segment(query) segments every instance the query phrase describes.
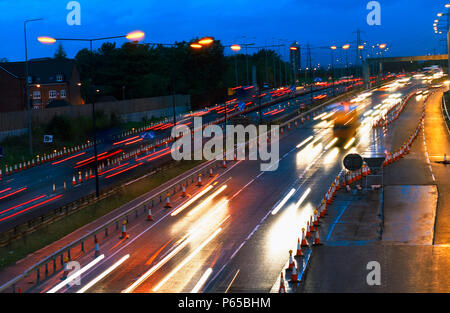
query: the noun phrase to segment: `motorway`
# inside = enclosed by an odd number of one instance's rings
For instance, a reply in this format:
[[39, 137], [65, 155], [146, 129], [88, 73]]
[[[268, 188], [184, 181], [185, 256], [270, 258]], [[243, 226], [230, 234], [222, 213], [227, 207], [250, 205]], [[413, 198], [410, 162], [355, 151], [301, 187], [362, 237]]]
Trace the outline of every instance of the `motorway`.
[[[93, 149], [91, 148], [11, 175], [5, 176], [0, 181], [0, 232], [26, 222], [34, 217], [38, 217], [47, 212], [60, 207], [95, 192], [95, 182], [93, 166]], [[135, 158], [131, 156], [121, 161], [117, 158], [122, 158], [136, 150], [144, 150], [170, 138], [172, 122], [165, 122], [148, 128], [155, 133], [156, 138], [149, 140], [140, 138], [139, 134], [130, 135], [113, 141], [109, 138], [98, 145], [99, 166], [103, 166], [99, 172], [99, 179], [100, 191], [120, 184], [131, 177], [135, 177], [147, 173], [170, 160], [169, 146], [165, 145], [145, 151], [143, 155]], [[300, 102], [308, 106], [311, 102], [311, 97], [308, 93], [309, 89], [296, 91], [299, 96], [294, 100], [281, 101], [291, 96], [287, 87], [280, 90], [267, 92], [261, 96], [263, 120], [269, 120], [291, 113], [299, 108]], [[182, 124], [192, 127], [193, 116], [202, 116], [204, 124], [213, 122], [224, 117], [225, 104], [188, 114], [178, 121], [177, 126]], [[332, 88], [325, 88], [315, 87], [312, 97], [321, 99], [332, 95]], [[232, 102], [227, 105], [227, 112], [229, 116], [239, 114], [236, 102]], [[246, 115], [255, 121], [259, 112], [251, 111]], [[341, 84], [336, 87], [338, 94], [346, 90], [345, 84]], [[75, 174], [76, 184], [71, 183]], [[79, 173], [81, 173], [81, 181], [79, 181]], [[86, 180], [86, 174], [90, 177]]]
[[300, 233], [299, 225], [305, 225], [311, 214], [336, 176], [342, 169], [342, 158], [351, 151], [364, 152], [383, 152], [392, 148], [384, 144], [384, 131], [372, 129], [372, 124], [379, 114], [383, 101], [404, 97], [423, 85], [421, 81], [413, 81], [409, 84], [394, 84], [358, 98], [356, 104], [363, 120], [354, 139], [344, 147], [336, 145], [332, 130], [332, 116], [337, 104], [328, 105], [320, 115], [281, 136], [278, 168], [274, 171], [260, 172], [260, 162], [247, 160], [228, 163], [228, 168], [223, 169], [201, 187], [191, 186], [188, 192], [192, 197], [184, 198], [177, 196], [172, 199], [173, 209], [156, 208], [153, 213], [154, 221], [133, 223], [127, 229], [129, 239], [119, 239], [119, 233], [99, 239], [102, 256], [94, 261], [93, 251], [73, 257], [86, 270], [81, 276], [81, 285], [68, 286], [64, 283], [59, 286], [61, 272], [29, 290], [31, 292], [232, 292], [269, 292], [286, 262], [287, 252]]

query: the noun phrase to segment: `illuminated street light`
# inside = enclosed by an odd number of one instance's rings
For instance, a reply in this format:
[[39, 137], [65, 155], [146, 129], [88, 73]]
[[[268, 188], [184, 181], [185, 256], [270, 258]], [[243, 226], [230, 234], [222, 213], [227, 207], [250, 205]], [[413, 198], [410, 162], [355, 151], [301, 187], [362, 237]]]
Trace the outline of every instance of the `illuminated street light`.
[[386, 44], [381, 44], [380, 43], [379, 48], [382, 49], [386, 48]]
[[201, 44], [197, 43], [194, 43], [190, 44], [190, 47], [196, 49], [201, 49], [203, 46]]
[[333, 50], [336, 50], [338, 48], [335, 46], [331, 46], [332, 51]]
[[231, 50], [235, 51], [239, 51], [241, 50], [241, 46], [237, 44], [231, 45]]
[[294, 46], [292, 46], [291, 45], [290, 50], [294, 51], [298, 50], [298, 48]]
[[364, 48], [364, 46], [363, 45], [359, 45], [358, 48], [359, 50], [363, 50]]
[[128, 40], [133, 41], [140, 41], [144, 39], [145, 35], [145, 33], [141, 31], [135, 31], [131, 32], [125, 36]]
[[442, 13], [438, 13], [437, 16], [440, 17], [444, 14]]
[[342, 46], [342, 49], [346, 50], [350, 48], [350, 45], [348, 44], [346, 44]]
[[201, 39], [198, 42], [198, 44], [203, 45], [208, 45], [214, 42], [214, 39], [210, 37], [205, 37]]
[[55, 39], [51, 37], [44, 36], [40, 36], [39, 38], [38, 36], [38, 41], [44, 44], [52, 44], [56, 42], [56, 39]]

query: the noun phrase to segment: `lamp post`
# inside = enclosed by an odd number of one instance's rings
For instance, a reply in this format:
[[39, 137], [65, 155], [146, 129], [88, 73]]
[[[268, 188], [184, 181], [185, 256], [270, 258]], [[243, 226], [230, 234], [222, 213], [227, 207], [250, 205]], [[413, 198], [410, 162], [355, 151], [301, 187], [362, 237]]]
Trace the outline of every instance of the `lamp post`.
[[350, 45], [348, 44], [346, 44], [342, 46], [342, 49], [346, 51], [346, 68], [347, 84], [348, 82], [349, 71], [348, 64], [348, 50], [350, 47]]
[[[70, 38], [55, 38], [42, 36], [38, 37], [38, 41], [45, 44], [52, 44], [58, 41], [78, 41], [89, 42], [90, 48], [90, 64], [91, 62], [90, 71], [91, 71], [90, 76], [91, 76], [90, 80], [91, 84], [87, 90], [87, 95], [90, 95], [89, 89], [92, 89], [93, 59], [93, 41], [100, 41], [112, 39], [125, 38], [133, 42], [137, 42], [143, 39], [145, 35], [143, 31], [133, 31], [126, 35], [106, 37], [86, 39]], [[94, 160], [96, 188], [96, 193], [97, 199], [99, 196], [99, 188], [98, 165], [97, 140], [96, 135], [96, 124], [95, 107], [95, 103], [94, 96], [91, 97], [92, 105], [93, 133], [94, 153]], [[99, 92], [99, 89], [94, 92]]]
[[333, 96], [335, 96], [335, 80], [334, 63], [334, 51], [338, 48], [335, 46], [331, 46], [331, 62], [332, 78]]
[[241, 50], [241, 46], [237, 44], [235, 44], [230, 46], [231, 50], [234, 50], [232, 51], [236, 52], [235, 56], [234, 60], [235, 58], [235, 87], [239, 86], [238, 78], [237, 63], [237, 56], [238, 56], [237, 52]]
[[24, 20], [24, 32], [25, 54], [25, 68], [26, 75], [25, 79], [26, 91], [26, 101], [27, 109], [28, 115], [27, 113], [28, 124], [29, 146], [29, 151], [31, 158], [33, 155], [33, 148], [32, 139], [31, 112], [30, 99], [29, 90], [29, 65], [28, 61], [27, 42], [27, 24], [31, 22], [44, 20], [42, 19], [44, 18], [40, 18], [36, 19]]

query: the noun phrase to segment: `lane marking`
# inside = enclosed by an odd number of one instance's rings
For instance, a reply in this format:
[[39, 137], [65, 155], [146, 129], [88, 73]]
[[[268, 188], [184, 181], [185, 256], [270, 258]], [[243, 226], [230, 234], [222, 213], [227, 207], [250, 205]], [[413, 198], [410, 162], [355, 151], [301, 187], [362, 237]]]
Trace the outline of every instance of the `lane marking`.
[[240, 269], [238, 269], [236, 273], [228, 286], [225, 291], [225, 293], [227, 293], [233, 283], [238, 275], [240, 271]]

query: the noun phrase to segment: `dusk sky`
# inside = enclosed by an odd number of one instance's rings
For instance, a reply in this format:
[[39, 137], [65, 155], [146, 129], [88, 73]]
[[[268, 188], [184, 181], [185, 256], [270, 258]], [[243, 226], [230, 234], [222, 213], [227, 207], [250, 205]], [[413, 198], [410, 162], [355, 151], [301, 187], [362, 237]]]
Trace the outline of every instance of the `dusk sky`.
[[[443, 44], [433, 32], [432, 24], [437, 12], [443, 11], [446, 1], [436, 0], [380, 0], [381, 8], [381, 26], [369, 26], [366, 21], [368, 0], [313, 0], [184, 0], [146, 1], [92, 0], [79, 0], [81, 7], [81, 25], [69, 26], [66, 21], [68, 0], [0, 0], [0, 39], [1, 43], [0, 57], [5, 57], [10, 61], [19, 61], [24, 59], [23, 20], [43, 17], [44, 21], [32, 22], [28, 26], [29, 58], [53, 56], [57, 45], [44, 46], [36, 40], [37, 35], [45, 35], [56, 37], [74, 37], [83, 38], [122, 35], [134, 30], [143, 30], [146, 34], [145, 42], [155, 42], [170, 43], [208, 35], [220, 40], [225, 44], [248, 42], [254, 42], [258, 45], [278, 43], [280, 38], [287, 43], [295, 40], [304, 45], [308, 43], [315, 47], [356, 42], [356, 35], [352, 32], [359, 28], [363, 31], [362, 38], [372, 44], [387, 43], [390, 47], [390, 56], [419, 55], [443, 51]], [[313, 49], [313, 63], [329, 63], [329, 52], [321, 49]], [[85, 43], [63, 42], [69, 57], [73, 57], [80, 48], [88, 47]], [[286, 57], [287, 49], [279, 51]], [[102, 43], [96, 43], [94, 48], [98, 48]], [[117, 40], [121, 44], [126, 40]]]

